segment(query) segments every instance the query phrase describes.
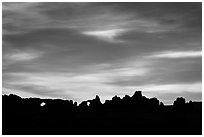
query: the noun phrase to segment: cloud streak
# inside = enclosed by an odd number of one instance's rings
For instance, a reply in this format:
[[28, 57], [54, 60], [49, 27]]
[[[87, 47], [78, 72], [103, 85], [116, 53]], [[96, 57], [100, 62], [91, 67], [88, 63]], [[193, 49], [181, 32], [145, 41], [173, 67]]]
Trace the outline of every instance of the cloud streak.
[[30, 52], [17, 52], [19, 53], [9, 54], [5, 55], [5, 58], [11, 61], [26, 61], [34, 59], [39, 57], [40, 55], [40, 53], [36, 53], [32, 52], [34, 53]]
[[93, 31], [83, 32], [82, 34], [93, 36], [94, 36], [100, 39], [110, 42], [118, 43], [119, 41], [119, 43], [123, 41], [119, 40], [118, 40], [115, 38], [125, 31], [124, 29], [113, 29], [111, 30], [105, 30]]
[[148, 56], [151, 58], [189, 58], [202, 57], [202, 51], [167, 51], [159, 53], [158, 53], [154, 55]]

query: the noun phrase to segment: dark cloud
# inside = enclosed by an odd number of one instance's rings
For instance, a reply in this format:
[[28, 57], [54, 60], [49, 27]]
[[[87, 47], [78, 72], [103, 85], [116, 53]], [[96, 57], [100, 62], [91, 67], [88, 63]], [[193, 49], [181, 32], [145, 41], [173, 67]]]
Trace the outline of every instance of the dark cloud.
[[161, 2], [154, 3], [148, 2], [150, 3], [137, 3], [133, 4], [129, 3], [130, 4], [123, 4], [127, 6], [117, 6], [119, 7], [124, 10], [120, 10], [123, 11], [125, 10], [128, 13], [134, 12], [139, 14], [138, 15], [142, 18], [145, 18], [149, 20], [155, 20], [162, 24], [167, 25], [172, 25], [179, 24], [179, 27], [184, 27], [188, 29], [195, 28], [201, 29], [202, 25], [201, 21], [202, 19], [202, 4], [199, 2], [192, 3], [192, 2], [179, 3], [179, 2], [173, 3], [175, 2], [159, 3]]

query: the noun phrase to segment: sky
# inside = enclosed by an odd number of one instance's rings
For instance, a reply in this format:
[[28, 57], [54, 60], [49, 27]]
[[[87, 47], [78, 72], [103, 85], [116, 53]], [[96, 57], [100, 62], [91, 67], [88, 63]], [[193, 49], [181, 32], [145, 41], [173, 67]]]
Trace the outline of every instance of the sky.
[[132, 96], [134, 92], [139, 90], [143, 91], [143, 95], [149, 98], [156, 97], [165, 104], [172, 104], [177, 97], [184, 96], [186, 100], [201, 101], [202, 95], [202, 2], [180, 3], [152, 3], [154, 2], [140, 3], [136, 2], [132, 3], [111, 2], [105, 3], [92, 3], [86, 2], [82, 3], [78, 2], [74, 3], [68, 2], [56, 3], [40, 2], [41, 3], [32, 2], [24, 3], [4, 2], [2, 4], [2, 80], [3, 94], [16, 94], [22, 97], [56, 98], [69, 99], [79, 102], [93, 98], [98, 94], [102, 101], [111, 99], [115, 95], [122, 97], [126, 95]]

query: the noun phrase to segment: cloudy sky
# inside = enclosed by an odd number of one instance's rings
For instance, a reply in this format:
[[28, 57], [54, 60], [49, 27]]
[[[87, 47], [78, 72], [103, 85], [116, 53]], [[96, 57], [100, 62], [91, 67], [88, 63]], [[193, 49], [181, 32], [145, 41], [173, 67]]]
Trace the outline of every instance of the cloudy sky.
[[144, 95], [148, 97], [155, 97], [167, 104], [171, 104], [178, 96], [182, 96], [189, 100], [201, 100], [202, 86], [202, 8], [201, 3], [4, 3], [2, 5], [3, 9], [2, 16], [3, 30], [2, 52], [3, 76], [2, 84], [3, 86], [3, 94], [13, 93], [25, 97], [59, 98], [68, 99], [72, 99], [78, 102], [85, 100], [94, 98], [97, 93], [100, 96], [102, 101], [110, 99], [115, 95], [122, 97], [125, 95], [131, 95], [137, 90], [142, 90]]

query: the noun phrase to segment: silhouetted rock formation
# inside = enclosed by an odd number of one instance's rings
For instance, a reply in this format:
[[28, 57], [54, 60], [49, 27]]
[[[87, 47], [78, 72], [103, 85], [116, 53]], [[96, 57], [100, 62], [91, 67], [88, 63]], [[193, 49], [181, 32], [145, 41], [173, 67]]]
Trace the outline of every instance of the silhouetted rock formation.
[[138, 101], [142, 99], [142, 95], [141, 91], [136, 91], [132, 97], [135, 101]]
[[143, 96], [141, 91], [136, 91], [132, 97], [126, 95], [122, 98], [115, 96], [111, 100], [107, 100], [102, 104], [98, 95], [94, 99], [81, 102], [79, 105], [71, 100], [51, 99], [27, 98], [24, 99], [12, 94], [8, 95], [3, 95], [2, 102], [2, 116], [3, 134], [75, 134], [144, 134], [163, 134], [167, 135], [174, 134], [201, 134], [202, 128], [202, 106], [201, 102], [192, 102], [186, 103], [184, 98], [180, 97], [175, 100], [173, 106], [166, 106], [156, 98], [147, 98]]

